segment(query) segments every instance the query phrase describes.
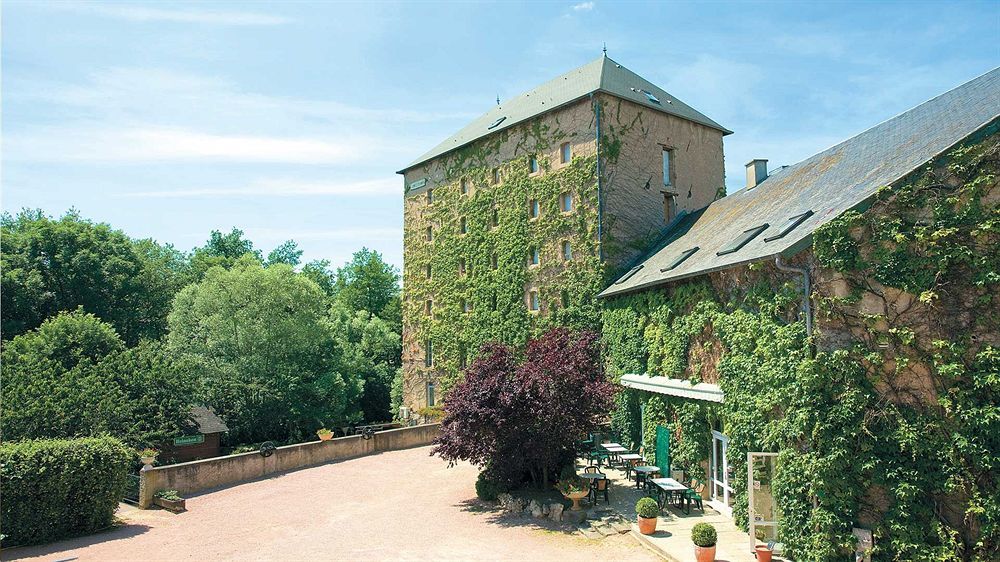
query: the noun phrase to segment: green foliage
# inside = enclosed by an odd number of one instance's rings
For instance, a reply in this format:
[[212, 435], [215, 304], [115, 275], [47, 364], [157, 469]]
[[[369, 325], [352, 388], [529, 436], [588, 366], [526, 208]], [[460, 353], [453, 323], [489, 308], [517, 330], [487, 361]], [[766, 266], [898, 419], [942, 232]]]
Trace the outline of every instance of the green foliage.
[[154, 494], [155, 497], [166, 500], [171, 501], [178, 501], [183, 499], [176, 490], [160, 490]]
[[2, 354], [4, 383], [0, 392], [4, 404], [17, 406], [0, 408], [0, 419], [6, 440], [51, 437], [91, 436], [110, 433], [134, 445], [150, 443], [177, 434], [188, 417], [194, 388], [193, 380], [169, 361], [160, 343], [144, 341], [134, 348], [126, 348], [111, 326], [100, 321], [96, 316], [79, 311], [61, 313], [43, 323], [38, 329], [16, 337], [4, 346]]
[[366, 311], [387, 321], [393, 326], [399, 325], [399, 275], [396, 269], [384, 261], [380, 253], [365, 248], [353, 253], [352, 260], [337, 270], [333, 292], [338, 303], [349, 309]]
[[657, 502], [654, 498], [648, 497], [643, 497], [637, 501], [635, 510], [638, 516], [647, 519], [659, 517], [659, 507]]
[[356, 374], [364, 383], [360, 404], [364, 420], [372, 422], [388, 421], [392, 419], [394, 410], [390, 410], [391, 398], [390, 394], [395, 374], [399, 368], [401, 349], [400, 334], [392, 329], [389, 323], [365, 310], [357, 310], [353, 312], [337, 301], [330, 310], [330, 328], [344, 354], [342, 362], [346, 371]]
[[487, 471], [483, 471], [479, 473], [475, 486], [477, 496], [480, 500], [489, 501], [495, 501], [498, 495], [506, 491], [506, 489], [502, 484], [488, 476]]
[[213, 268], [207, 272], [203, 281], [187, 287], [178, 294], [169, 318], [169, 348], [181, 364], [201, 381], [204, 402], [212, 405], [229, 427], [228, 440], [235, 443], [265, 440], [305, 439], [318, 426], [338, 424], [361, 417], [356, 405], [362, 384], [331, 327], [323, 293], [316, 284], [282, 264], [263, 268], [258, 261], [244, 256], [231, 269]]
[[291, 240], [287, 240], [269, 253], [267, 259], [267, 265], [283, 264], [291, 266], [295, 266], [299, 265], [303, 251], [299, 249], [297, 243]]
[[149, 240], [135, 241], [106, 224], [90, 222], [73, 210], [57, 220], [47, 216], [40, 211], [24, 211], [15, 216], [4, 214], [0, 220], [0, 268], [2, 272], [2, 331], [5, 341], [37, 327], [44, 321], [59, 312], [82, 308], [114, 326], [128, 345], [134, 344], [141, 338], [158, 338], [165, 332], [165, 319], [173, 295], [182, 282], [179, 255], [170, 247], [162, 247]]
[[702, 522], [704, 523], [698, 523], [693, 526], [691, 531], [692, 541], [696, 546], [705, 547], [715, 546], [717, 541], [717, 531], [711, 524]]
[[125, 491], [127, 476], [133, 453], [119, 441], [109, 437], [66, 440], [40, 440], [3, 443], [0, 447], [0, 494], [3, 498], [0, 514], [4, 535], [4, 546], [42, 543], [93, 532], [111, 526], [119, 501]]

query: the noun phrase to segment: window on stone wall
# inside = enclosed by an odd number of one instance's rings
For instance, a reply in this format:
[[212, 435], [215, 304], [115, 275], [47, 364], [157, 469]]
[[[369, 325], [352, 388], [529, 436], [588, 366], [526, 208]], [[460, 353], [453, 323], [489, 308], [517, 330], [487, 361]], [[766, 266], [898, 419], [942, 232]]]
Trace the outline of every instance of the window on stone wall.
[[494, 168], [492, 172], [493, 184], [497, 184], [501, 183], [501, 172], [499, 168]]
[[564, 308], [570, 307], [570, 296], [568, 290], [561, 290], [561, 303]]
[[431, 407], [435, 406], [435, 386], [434, 382], [428, 382], [426, 387], [427, 397], [427, 406]]
[[429, 188], [426, 192], [427, 199], [427, 203], [433, 203], [433, 190]]
[[673, 168], [674, 152], [672, 149], [664, 148], [662, 151], [662, 160], [663, 182], [663, 186], [671, 186], [674, 184], [673, 173], [674, 172]]
[[540, 308], [540, 304], [538, 292], [535, 290], [531, 290], [528, 294], [528, 306], [530, 311], [537, 312]]
[[464, 178], [463, 177], [460, 181], [461, 194], [466, 195], [470, 194], [469, 193], [469, 186], [468, 179]]
[[431, 279], [432, 277], [432, 268], [431, 264], [427, 264], [425, 270], [425, 275], [427, 279]]
[[460, 302], [462, 311], [464, 313], [470, 313], [472, 310], [472, 303], [468, 300], [463, 298]]
[[538, 199], [533, 199], [529, 201], [530, 219], [537, 219], [540, 215], [540, 207]]
[[565, 213], [572, 211], [573, 205], [573, 199], [572, 194], [568, 193], [562, 193], [560, 196], [560, 210]]
[[560, 148], [560, 159], [561, 163], [565, 164], [570, 162], [572, 157], [571, 145], [567, 142], [562, 144]]
[[466, 234], [467, 232], [467, 222], [465, 217], [461, 217], [460, 220], [460, 233], [462, 234]]
[[426, 227], [426, 240], [428, 241], [432, 241], [433, 239], [433, 230], [431, 226]]
[[491, 269], [495, 269], [494, 270], [498, 268], [498, 258], [496, 254], [495, 253], [491, 255]]
[[428, 338], [425, 342], [425, 367], [433, 367], [433, 342]]
[[539, 248], [537, 246], [530, 248], [529, 257], [529, 266], [538, 266], [540, 263], [540, 255]]
[[495, 228], [499, 226], [499, 213], [498, 209], [494, 208], [492, 211], [491, 224], [491, 226]]
[[561, 244], [562, 254], [563, 260], [568, 261], [572, 260], [572, 250], [571, 245], [569, 241], [563, 241]]
[[460, 258], [458, 262], [458, 272], [459, 276], [465, 276], [467, 272], [466, 264], [466, 260], [464, 258]]
[[429, 299], [425, 301], [425, 314], [429, 316], [432, 315], [433, 307], [433, 301]]
[[529, 173], [533, 174], [538, 172], [539, 168], [538, 161], [536, 156], [533, 155], [529, 157]]

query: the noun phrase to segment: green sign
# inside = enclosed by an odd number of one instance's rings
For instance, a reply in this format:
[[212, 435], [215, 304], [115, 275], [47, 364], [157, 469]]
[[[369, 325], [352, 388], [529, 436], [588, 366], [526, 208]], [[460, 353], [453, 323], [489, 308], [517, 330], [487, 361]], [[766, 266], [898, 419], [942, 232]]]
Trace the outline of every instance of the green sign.
[[197, 434], [195, 435], [188, 435], [174, 438], [173, 443], [176, 446], [199, 444], [203, 443], [205, 440], [204, 434]]

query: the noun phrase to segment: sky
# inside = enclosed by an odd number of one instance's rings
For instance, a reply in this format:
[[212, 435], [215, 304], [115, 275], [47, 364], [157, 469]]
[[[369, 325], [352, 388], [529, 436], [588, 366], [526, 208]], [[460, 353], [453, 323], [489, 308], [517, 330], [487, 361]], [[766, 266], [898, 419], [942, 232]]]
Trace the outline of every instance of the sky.
[[5, 213], [33, 207], [57, 217], [73, 207], [92, 220], [109, 223], [136, 238], [150, 237], [186, 251], [203, 244], [211, 231], [239, 228], [265, 253], [290, 238], [299, 243], [305, 261], [327, 258], [336, 267], [363, 245], [381, 252], [389, 262], [402, 267], [402, 178], [395, 172], [495, 104], [599, 57], [605, 43], [609, 56], [736, 133], [725, 138], [727, 186], [731, 192], [745, 183], [744, 164], [752, 158], [768, 158], [772, 167], [794, 163], [1000, 65], [1000, 2], [698, 2], [656, 2], [351, 3], [267, 2], [183, 3], [15, 2], [2, 3], [2, 206]]

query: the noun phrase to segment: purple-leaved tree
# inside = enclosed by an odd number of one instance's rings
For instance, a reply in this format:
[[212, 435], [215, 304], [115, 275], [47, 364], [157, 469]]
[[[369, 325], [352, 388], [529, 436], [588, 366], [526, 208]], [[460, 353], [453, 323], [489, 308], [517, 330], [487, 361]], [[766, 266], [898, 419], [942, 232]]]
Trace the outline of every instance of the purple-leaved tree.
[[555, 328], [527, 344], [522, 362], [511, 347], [496, 343], [485, 344], [478, 357], [466, 371], [464, 380], [450, 391], [445, 404], [446, 415], [442, 423], [442, 431], [432, 452], [449, 461], [466, 460], [482, 468], [489, 477], [509, 485], [519, 485], [527, 475], [535, 485], [547, 487], [552, 476], [573, 459], [575, 442], [584, 437], [612, 407], [613, 386], [604, 375], [600, 354], [600, 338], [595, 332], [573, 332], [564, 328]]

